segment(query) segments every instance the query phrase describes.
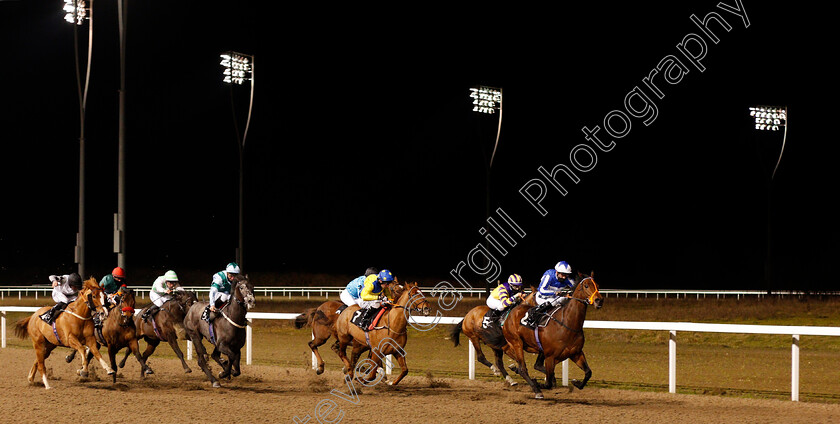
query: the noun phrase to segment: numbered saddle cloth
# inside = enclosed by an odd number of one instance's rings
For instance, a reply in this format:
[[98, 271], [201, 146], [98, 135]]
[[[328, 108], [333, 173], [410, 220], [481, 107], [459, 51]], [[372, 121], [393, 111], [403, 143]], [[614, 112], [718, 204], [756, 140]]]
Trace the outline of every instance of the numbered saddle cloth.
[[[365, 315], [366, 309], [360, 309], [354, 312], [350, 322], [357, 326], [366, 331], [371, 327], [376, 325], [384, 307], [382, 306], [378, 308], [371, 308], [370, 313], [371, 314], [367, 316], [367, 320]], [[371, 320], [374, 321], [371, 324]]]

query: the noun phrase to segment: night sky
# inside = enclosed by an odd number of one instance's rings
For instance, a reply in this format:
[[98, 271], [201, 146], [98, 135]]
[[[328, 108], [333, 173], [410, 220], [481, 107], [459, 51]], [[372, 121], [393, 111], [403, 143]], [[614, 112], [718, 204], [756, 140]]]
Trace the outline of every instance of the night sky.
[[[603, 288], [786, 289], [837, 289], [832, 267], [840, 253], [837, 218], [833, 118], [825, 106], [836, 91], [835, 70], [822, 56], [836, 50], [826, 12], [789, 3], [744, 2], [748, 24], [731, 10], [736, 0], [642, 4], [589, 2], [572, 6], [494, 8], [483, 2], [462, 10], [425, 3], [414, 6], [290, 6], [264, 1], [211, 2], [129, 1], [126, 56], [127, 136], [127, 269], [138, 284], [169, 268], [211, 274], [233, 259], [237, 242], [238, 129], [243, 131], [250, 90], [221, 83], [220, 53], [231, 50], [255, 55], [255, 98], [245, 149], [245, 271], [256, 273], [321, 272], [355, 276], [371, 265], [433, 285], [446, 278], [484, 240], [483, 227], [506, 252], [489, 247], [502, 278], [515, 271], [531, 283], [560, 259], [581, 271], [594, 270]], [[0, 231], [0, 284], [44, 283], [47, 274], [71, 272], [78, 219], [79, 113], [73, 50], [73, 26], [63, 21], [62, 1], [0, 1], [6, 62], [3, 123], [4, 201]], [[89, 274], [102, 275], [117, 264], [111, 251], [113, 216], [117, 209], [117, 143], [119, 60], [116, 1], [94, 3], [94, 51], [86, 120], [87, 254]], [[485, 222], [485, 169], [496, 138], [498, 116], [473, 113], [469, 88], [482, 85], [504, 89], [502, 130], [490, 180], [490, 210], [501, 208], [525, 235], [518, 234], [492, 214], [516, 246]], [[768, 195], [768, 183], [781, 146], [782, 132], [756, 132], [747, 108], [759, 105], [788, 106], [791, 124], [782, 160]], [[621, 138], [607, 135], [604, 118], [616, 109], [629, 116], [624, 97], [636, 88], [650, 100], [646, 113], [630, 118]], [[661, 99], [643, 81], [668, 56], [677, 58], [687, 69], [673, 85], [654, 75]], [[577, 184], [558, 173], [565, 197], [538, 170], [571, 165], [570, 152], [578, 152]], [[519, 190], [539, 177], [545, 184], [544, 217]], [[706, 55], [693, 64], [678, 47], [690, 33], [704, 41]], [[703, 19], [713, 11], [732, 28], [709, 22], [716, 44], [689, 17]], [[472, 285], [484, 288], [484, 277], [466, 265], [460, 275]], [[764, 281], [770, 204], [771, 281]], [[605, 149], [586, 139], [581, 129], [597, 127]], [[79, 28], [81, 51], [86, 50], [87, 24]], [[698, 54], [700, 43], [687, 41], [688, 54]], [[624, 122], [615, 117], [608, 124], [620, 133]], [[644, 111], [639, 95], [628, 106]]]

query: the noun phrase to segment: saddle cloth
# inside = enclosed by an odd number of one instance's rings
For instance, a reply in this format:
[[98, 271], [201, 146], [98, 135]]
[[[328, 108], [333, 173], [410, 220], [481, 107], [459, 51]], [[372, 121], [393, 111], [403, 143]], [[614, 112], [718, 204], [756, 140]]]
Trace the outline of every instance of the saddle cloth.
[[[490, 308], [483, 318], [482, 323], [482, 328], [486, 329], [490, 327], [494, 317], [490, 314], [495, 310], [491, 309]], [[509, 315], [513, 308], [509, 308], [502, 313], [501, 317], [497, 321], [499, 326], [502, 327]]]
[[[541, 328], [545, 327], [548, 323], [551, 316], [553, 316], [555, 312], [562, 308], [562, 305], [558, 305], [553, 307], [546, 312], [537, 317], [536, 325]], [[526, 323], [530, 315], [534, 313], [534, 312], [537, 307], [531, 307], [526, 313], [520, 321], [520, 324], [532, 329], [536, 327], [527, 325]]]
[[374, 317], [372, 322], [367, 323], [363, 322], [362, 315], [363, 317], [365, 309], [360, 309], [354, 312], [353, 316], [351, 318], [351, 322], [362, 329], [368, 332], [368, 327], [375, 327], [378, 323], [386, 307], [382, 306], [380, 308], [376, 308], [372, 313]]

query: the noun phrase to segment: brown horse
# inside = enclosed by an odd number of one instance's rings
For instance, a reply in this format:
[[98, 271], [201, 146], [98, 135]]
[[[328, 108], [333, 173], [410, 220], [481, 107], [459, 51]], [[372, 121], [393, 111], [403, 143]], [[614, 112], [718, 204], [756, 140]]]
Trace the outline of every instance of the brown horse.
[[583, 326], [588, 305], [594, 305], [597, 310], [602, 307], [604, 299], [598, 288], [592, 273], [588, 276], [579, 273], [579, 279], [568, 302], [551, 316], [545, 327], [534, 330], [519, 324], [529, 307], [520, 305], [513, 310], [503, 326], [504, 343], [503, 352], [516, 361], [516, 370], [530, 385], [537, 399], [543, 398], [539, 385], [529, 377], [524, 358], [524, 352], [541, 353], [544, 358], [546, 381], [545, 389], [551, 389], [556, 383], [554, 373], [555, 365], [570, 357], [584, 372], [586, 377], [581, 381], [573, 380], [574, 387], [582, 390], [590, 378], [592, 373], [582, 349], [584, 344]]
[[[172, 298], [164, 303], [156, 314], [144, 322], [141, 317], [142, 312], [134, 316], [134, 323], [137, 338], [145, 341], [147, 346], [142, 355], [143, 361], [147, 360], [153, 353], [161, 341], [166, 341], [181, 361], [185, 374], [192, 371], [185, 361], [184, 356], [178, 344], [177, 331], [177, 326], [183, 326], [183, 320], [192, 304], [197, 302], [197, 295], [191, 291], [174, 290], [172, 294]], [[118, 366], [123, 368], [130, 353], [128, 350]], [[149, 308], [151, 304], [145, 307], [143, 311]]]
[[[456, 347], [461, 343], [459, 337], [462, 331], [469, 339], [477, 353], [476, 358], [480, 363], [491, 369], [496, 376], [503, 376], [510, 386], [514, 386], [518, 384], [507, 372], [503, 364], [503, 349], [499, 346], [487, 345], [493, 350], [495, 358], [495, 364], [491, 364], [486, 358], [482, 350], [481, 345], [482, 341], [486, 343], [483, 336], [482, 325], [484, 317], [490, 308], [484, 304], [473, 308], [466, 314], [463, 320], [453, 327], [450, 333], [450, 338]], [[520, 303], [532, 306], [536, 305], [534, 297], [536, 291], [532, 286], [532, 291]]]
[[[363, 378], [368, 386], [374, 384], [377, 369], [381, 367], [383, 358], [387, 355], [395, 355], [401, 368], [401, 372], [394, 381], [388, 384], [397, 385], [408, 373], [404, 347], [407, 341], [407, 335], [408, 317], [412, 311], [419, 312], [428, 315], [431, 309], [430, 304], [416, 283], [407, 283], [403, 286], [395, 285], [394, 295], [397, 299], [395, 303], [385, 303], [391, 307], [384, 313], [377, 328], [366, 332], [357, 326], [351, 323], [351, 319], [360, 308], [355, 305], [349, 307], [336, 319], [335, 328], [338, 345], [337, 353], [344, 363], [344, 370], [350, 379], [354, 378], [356, 362], [364, 348], [370, 348], [372, 352], [372, 358], [367, 360], [366, 366], [358, 370], [365, 369], [367, 376]], [[353, 344], [352, 361], [346, 357], [346, 347]]]
[[[219, 374], [219, 378], [227, 378], [240, 375], [240, 367], [241, 349], [244, 345], [246, 340], [246, 328], [248, 324], [246, 318], [247, 311], [255, 306], [254, 287], [245, 276], [240, 275], [233, 283], [229, 302], [216, 311], [217, 317], [209, 324], [200, 317], [208, 302], [196, 302], [189, 309], [183, 323], [185, 331], [195, 347], [199, 365], [211, 382], [213, 387], [220, 387], [219, 383], [210, 370], [207, 360], [207, 352], [202, 342], [205, 337], [215, 345], [214, 352], [210, 356], [224, 369]], [[223, 362], [221, 358], [222, 352], [229, 358]], [[210, 325], [214, 326], [212, 341]]]
[[49, 306], [43, 307], [31, 315], [18, 321], [15, 325], [14, 331], [19, 338], [24, 339], [28, 336], [32, 341], [36, 355], [36, 359], [28, 375], [29, 382], [33, 382], [37, 371], [41, 373], [45, 389], [50, 389], [48, 382], [44, 363], [56, 346], [69, 347], [79, 352], [83, 357], [82, 367], [79, 371], [79, 375], [85, 378], [88, 374], [88, 360], [85, 354], [85, 347], [91, 351], [108, 375], [116, 373], [104, 360], [98, 350], [92, 318], [93, 313], [100, 310], [107, 314], [103, 306], [105, 295], [93, 277], [84, 282], [76, 300], [68, 305], [65, 311], [55, 319], [54, 327], [41, 320], [39, 316], [48, 310]]
[[[340, 314], [335, 312], [345, 304], [340, 301], [326, 301], [316, 308], [309, 308], [295, 318], [295, 328], [300, 329], [310, 325], [312, 329], [313, 338], [308, 345], [316, 358], [317, 362], [316, 374], [323, 374], [325, 364], [317, 348], [327, 342], [331, 336], [337, 338], [335, 331], [335, 323]], [[338, 341], [332, 347], [338, 354]], [[367, 350], [366, 344], [362, 351]]]
[[[123, 287], [116, 294], [119, 301], [103, 323], [101, 330], [96, 332], [97, 348], [101, 345], [107, 345], [111, 368], [117, 370], [116, 355], [121, 349], [126, 348], [126, 358], [130, 353], [134, 354], [141, 366], [140, 375], [142, 380], [146, 374], [153, 374], [151, 368], [145, 363], [145, 359], [140, 354], [134, 319], [134, 307], [136, 302], [133, 290]], [[88, 352], [87, 357], [88, 362], [92, 357], [93, 352]], [[116, 372], [112, 376], [112, 382], [116, 383]]]

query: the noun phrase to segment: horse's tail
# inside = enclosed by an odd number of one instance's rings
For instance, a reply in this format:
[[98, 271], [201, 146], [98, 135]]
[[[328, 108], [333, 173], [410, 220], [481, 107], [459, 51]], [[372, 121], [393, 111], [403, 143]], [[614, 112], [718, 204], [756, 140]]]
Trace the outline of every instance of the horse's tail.
[[28, 339], [28, 330], [27, 330], [29, 322], [31, 316], [28, 316], [17, 321], [14, 325], [14, 332], [17, 337], [21, 339]]
[[316, 309], [317, 308], [309, 308], [295, 318], [295, 322], [294, 324], [296, 329], [300, 329], [306, 326], [311, 326]]
[[454, 344], [455, 347], [459, 346], [460, 342], [459, 337], [462, 331], [463, 321], [463, 320], [456, 324], [450, 331], [450, 339]]

